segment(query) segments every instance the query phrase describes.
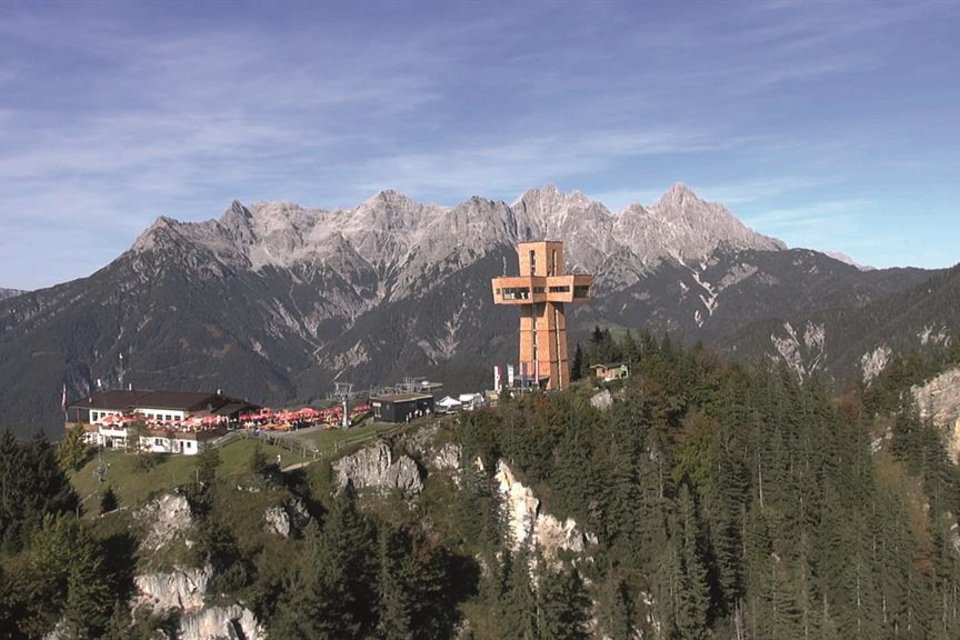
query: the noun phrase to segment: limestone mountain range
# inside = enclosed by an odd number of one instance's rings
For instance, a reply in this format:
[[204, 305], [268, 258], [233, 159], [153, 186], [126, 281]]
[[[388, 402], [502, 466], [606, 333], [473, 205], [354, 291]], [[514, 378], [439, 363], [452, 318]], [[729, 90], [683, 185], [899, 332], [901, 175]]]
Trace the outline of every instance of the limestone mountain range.
[[[574, 341], [596, 324], [666, 330], [755, 357], [784, 359], [802, 376], [816, 368], [815, 344], [830, 344], [830, 336], [788, 349], [775, 329], [788, 322], [837, 309], [859, 309], [921, 285], [937, 273], [915, 269], [863, 270], [820, 252], [787, 248], [781, 241], [753, 232], [720, 204], [706, 202], [678, 183], [653, 205], [630, 204], [616, 214], [579, 192], [565, 193], [552, 186], [529, 190], [512, 203], [473, 197], [451, 208], [420, 203], [396, 191], [381, 191], [355, 208], [311, 209], [292, 203], [232, 203], [219, 218], [195, 223], [160, 216], [121, 256], [89, 277], [0, 301], [0, 399], [15, 427], [56, 427], [60, 384], [67, 383], [71, 397], [83, 397], [96, 385], [134, 384], [143, 387], [217, 388], [264, 403], [309, 402], [324, 396], [334, 380], [351, 380], [361, 387], [390, 384], [405, 376], [422, 375], [440, 379], [453, 391], [482, 388], [493, 365], [516, 359], [516, 313], [492, 305], [489, 278], [516, 272], [515, 242], [536, 239], [564, 240], [569, 270], [595, 274], [594, 300], [571, 311], [569, 319]], [[846, 376], [852, 370], [846, 362], [833, 365]], [[952, 325], [930, 330], [951, 333]]]

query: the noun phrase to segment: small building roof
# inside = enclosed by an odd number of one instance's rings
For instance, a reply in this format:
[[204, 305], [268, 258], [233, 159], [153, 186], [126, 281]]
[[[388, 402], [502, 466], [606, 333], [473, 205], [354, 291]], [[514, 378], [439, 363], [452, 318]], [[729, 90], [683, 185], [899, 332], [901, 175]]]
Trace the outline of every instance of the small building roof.
[[394, 403], [399, 402], [407, 402], [417, 400], [433, 399], [433, 396], [429, 394], [415, 393], [398, 393], [394, 394], [388, 394], [372, 397], [369, 399], [373, 401], [390, 402]]
[[625, 366], [624, 363], [615, 362], [613, 363], [601, 363], [595, 364], [590, 366], [591, 369], [601, 368], [608, 369], [612, 369], [619, 368]]

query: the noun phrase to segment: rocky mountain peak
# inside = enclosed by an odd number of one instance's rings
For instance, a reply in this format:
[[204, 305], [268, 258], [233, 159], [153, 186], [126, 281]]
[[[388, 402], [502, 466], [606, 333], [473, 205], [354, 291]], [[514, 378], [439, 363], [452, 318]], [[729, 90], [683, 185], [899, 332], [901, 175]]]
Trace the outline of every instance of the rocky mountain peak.
[[230, 215], [245, 218], [250, 218], [252, 213], [238, 200], [234, 199], [225, 212], [224, 217]]
[[604, 206], [590, 200], [580, 190], [575, 190], [569, 193], [565, 193], [554, 184], [548, 184], [542, 187], [525, 191], [511, 206], [515, 208], [527, 209], [542, 214], [554, 213], [559, 210], [573, 206], [581, 208], [592, 206]]
[[152, 224], [139, 235], [132, 245], [131, 250], [135, 252], [140, 252], [152, 250], [157, 248], [163, 244], [165, 240], [171, 240], [176, 234], [176, 229], [181, 223], [165, 215], [161, 215], [156, 218]]
[[373, 209], [386, 207], [402, 209], [421, 208], [423, 205], [399, 191], [392, 189], [386, 189], [379, 191], [362, 203], [358, 209], [368, 208]]
[[234, 199], [219, 219], [220, 224], [226, 228], [231, 230], [246, 229], [250, 228], [253, 215], [251, 211], [240, 202]]
[[642, 259], [671, 256], [681, 260], [698, 260], [708, 255], [721, 246], [738, 249], [779, 250], [786, 246], [778, 240], [764, 236], [749, 229], [721, 205], [704, 201], [683, 183], [676, 183], [652, 206], [645, 208], [638, 204], [629, 205], [617, 216], [615, 227], [617, 237]]
[[682, 182], [677, 182], [662, 196], [658, 203], [669, 202], [682, 206], [688, 200], [700, 203], [704, 202], [694, 191]]
[[639, 203], [629, 203], [617, 214], [617, 218], [639, 216], [641, 217], [650, 215], [650, 211], [643, 205]]

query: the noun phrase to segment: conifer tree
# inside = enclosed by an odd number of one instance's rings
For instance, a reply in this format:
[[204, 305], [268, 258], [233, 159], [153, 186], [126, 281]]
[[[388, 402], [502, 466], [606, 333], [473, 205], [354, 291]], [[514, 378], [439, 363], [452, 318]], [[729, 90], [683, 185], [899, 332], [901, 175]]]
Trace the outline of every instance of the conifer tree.
[[709, 598], [706, 571], [702, 557], [703, 552], [700, 529], [694, 503], [687, 486], [682, 485], [678, 497], [678, 529], [674, 535], [683, 537], [680, 556], [681, 571], [678, 588], [678, 607], [677, 624], [680, 635], [684, 640], [699, 640], [706, 635]]
[[705, 492], [705, 509], [712, 536], [708, 543], [712, 549], [715, 560], [716, 583], [722, 611], [731, 612], [743, 594], [743, 582], [742, 531], [748, 481], [748, 470], [733, 453], [736, 443], [732, 441], [724, 441], [718, 433], [713, 451], [710, 480]]
[[539, 602], [538, 611], [538, 637], [553, 640], [586, 640], [590, 637], [588, 626], [591, 617], [589, 612], [591, 604], [579, 572], [574, 568], [555, 571], [551, 569], [543, 558], [538, 558], [538, 581], [537, 598]]
[[572, 381], [577, 381], [581, 379], [583, 374], [584, 358], [580, 342], [578, 340], [570, 367], [570, 376]]
[[85, 462], [89, 447], [84, 440], [84, 429], [80, 426], [74, 426], [66, 430], [64, 437], [57, 446], [57, 457], [64, 471], [79, 470]]
[[529, 554], [525, 549], [513, 556], [505, 555], [509, 563], [504, 593], [501, 602], [500, 618], [501, 626], [501, 637], [519, 640], [536, 640], [540, 637], [538, 629], [538, 609], [537, 596], [530, 581]]
[[354, 604], [352, 614], [362, 632], [367, 633], [376, 625], [377, 534], [374, 526], [357, 508], [355, 490], [349, 485], [338, 493], [324, 523], [322, 539], [334, 565], [343, 567], [347, 589]]
[[118, 499], [111, 486], [108, 486], [101, 496], [100, 499], [100, 513], [103, 514], [116, 510], [118, 507]]
[[19, 551], [32, 529], [38, 526], [44, 514], [60, 514], [74, 511], [77, 506], [77, 497], [58, 462], [55, 451], [42, 432], [25, 444], [19, 444], [8, 430], [0, 434], [0, 536], [5, 547], [10, 550]]
[[640, 359], [640, 346], [634, 337], [631, 331], [627, 330], [621, 342], [619, 349], [624, 360], [628, 363], [632, 364], [636, 362]]
[[257, 441], [252, 452], [251, 453], [248, 464], [248, 468], [251, 473], [258, 475], [262, 475], [267, 471], [268, 463], [260, 442]]
[[106, 624], [111, 600], [109, 579], [103, 566], [103, 551], [79, 521], [65, 517], [57, 517], [47, 514], [31, 540], [30, 551], [32, 563], [38, 574], [44, 595], [45, 614], [50, 624], [62, 623], [65, 634], [69, 637], [94, 637]]
[[414, 585], [417, 578], [410, 551], [405, 544], [404, 536], [399, 532], [393, 532], [383, 529], [380, 535], [380, 572], [378, 581], [380, 608], [378, 637], [388, 640], [410, 640], [415, 637], [414, 630], [416, 623], [414, 617], [417, 607]]
[[624, 581], [615, 576], [608, 576], [602, 585], [599, 593], [598, 614], [600, 625], [605, 635], [612, 640], [631, 640], [634, 636], [634, 612], [628, 587]]
[[[221, 461], [218, 449], [208, 445], [204, 445], [197, 456], [197, 479], [201, 485], [206, 487], [213, 484], [217, 475], [217, 470]], [[262, 469], [259, 459], [255, 466]], [[253, 461], [250, 465], [254, 466]], [[265, 464], [265, 457], [263, 461]], [[254, 472], [259, 473], [259, 471]]]

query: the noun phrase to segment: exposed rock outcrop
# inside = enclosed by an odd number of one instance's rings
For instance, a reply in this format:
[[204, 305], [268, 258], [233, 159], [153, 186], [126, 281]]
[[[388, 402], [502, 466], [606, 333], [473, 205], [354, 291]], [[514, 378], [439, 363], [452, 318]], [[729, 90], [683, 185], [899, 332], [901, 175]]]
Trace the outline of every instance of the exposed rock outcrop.
[[403, 434], [400, 438], [401, 447], [422, 457], [426, 457], [432, 449], [440, 431], [438, 423], [434, 423]]
[[825, 353], [826, 332], [824, 324], [808, 322], [795, 328], [790, 322], [786, 322], [770, 336], [771, 343], [781, 360], [787, 364], [800, 380], [806, 379], [821, 369]]
[[179, 633], [176, 637], [180, 640], [263, 640], [267, 637], [265, 631], [251, 611], [238, 605], [224, 607], [211, 607], [184, 616], [180, 621]]
[[604, 390], [592, 396], [590, 401], [592, 406], [602, 411], [609, 409], [613, 403], [613, 397], [611, 393], [608, 389], [604, 389]]
[[931, 420], [941, 433], [951, 459], [956, 463], [960, 463], [960, 367], [939, 375], [921, 386], [915, 386], [911, 390], [918, 407], [921, 418]]
[[892, 349], [885, 345], [881, 345], [869, 353], [865, 353], [861, 356], [860, 365], [864, 382], [868, 383], [885, 369], [893, 353]]
[[266, 509], [264, 516], [266, 523], [265, 527], [268, 532], [274, 533], [285, 538], [291, 537], [292, 529], [291, 521], [289, 515], [284, 507], [280, 505], [274, 505]]
[[150, 552], [154, 552], [165, 546], [177, 537], [181, 537], [187, 533], [193, 524], [192, 513], [187, 499], [183, 495], [166, 494], [148, 503], [137, 512], [138, 519], [145, 523], [148, 529], [148, 533], [141, 543], [141, 549]]
[[138, 593], [134, 600], [134, 608], [149, 606], [155, 611], [170, 609], [179, 609], [186, 613], [202, 609], [207, 585], [213, 572], [210, 566], [199, 568], [190, 568], [178, 567], [169, 572], [144, 574], [135, 576], [134, 580]]
[[460, 446], [454, 443], [447, 443], [437, 448], [428, 459], [431, 468], [441, 471], [448, 471], [455, 472], [459, 470], [461, 459], [461, 450]]
[[552, 515], [540, 511], [540, 502], [530, 489], [517, 480], [509, 466], [502, 461], [498, 462], [495, 477], [500, 495], [504, 501], [508, 532], [512, 547], [515, 551], [525, 545], [539, 550], [548, 563], [556, 560], [558, 552], [562, 550], [581, 553], [590, 545], [597, 542], [596, 537], [582, 532], [575, 521], [569, 518], [562, 522]]
[[180, 640], [261, 640], [266, 637], [264, 629], [251, 610], [237, 605], [204, 607], [205, 595], [209, 581], [213, 574], [212, 567], [207, 566], [200, 568], [177, 568], [170, 572], [145, 574], [136, 576], [135, 583], [138, 593], [131, 604], [133, 609], [147, 607], [156, 613], [173, 609], [180, 611], [178, 628], [174, 637]]
[[357, 489], [374, 488], [384, 492], [396, 489], [408, 496], [418, 495], [422, 490], [423, 484], [419, 469], [414, 460], [402, 454], [395, 461], [389, 446], [384, 442], [380, 441], [338, 461], [334, 465], [338, 478], [338, 486], [343, 489], [349, 482]]
[[401, 443], [402, 448], [415, 454], [424, 465], [432, 471], [442, 471], [455, 473], [459, 470], [460, 464], [461, 450], [458, 444], [451, 442], [438, 443], [441, 430], [440, 425], [435, 423], [403, 436]]
[[297, 496], [282, 505], [275, 505], [267, 508], [264, 514], [266, 523], [265, 527], [267, 531], [272, 532], [283, 537], [288, 538], [301, 530], [309, 520], [310, 516], [302, 499]]

